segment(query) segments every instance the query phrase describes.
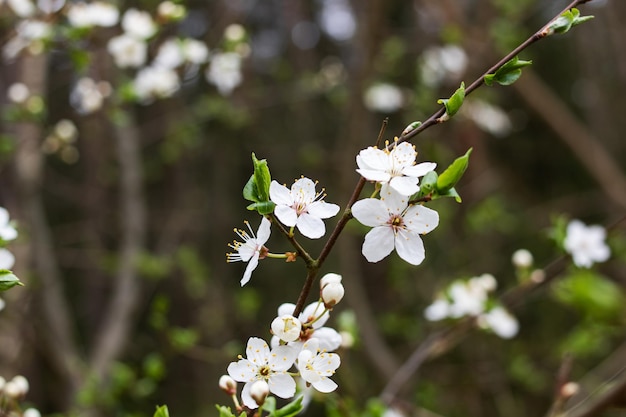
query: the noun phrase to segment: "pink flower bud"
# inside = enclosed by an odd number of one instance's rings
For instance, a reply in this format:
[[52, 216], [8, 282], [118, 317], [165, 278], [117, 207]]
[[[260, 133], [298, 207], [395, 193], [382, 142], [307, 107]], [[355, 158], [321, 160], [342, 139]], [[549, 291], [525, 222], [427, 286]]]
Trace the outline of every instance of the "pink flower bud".
[[231, 396], [236, 394], [237, 387], [237, 383], [228, 375], [222, 375], [219, 380], [219, 387], [229, 395], [231, 395]]
[[345, 292], [343, 285], [339, 282], [331, 282], [324, 286], [321, 291], [321, 297], [323, 301], [326, 308], [330, 309], [334, 307], [343, 297]]
[[269, 387], [268, 383], [264, 380], [258, 380], [252, 384], [250, 388], [250, 395], [259, 406], [263, 405], [264, 402], [269, 393]]

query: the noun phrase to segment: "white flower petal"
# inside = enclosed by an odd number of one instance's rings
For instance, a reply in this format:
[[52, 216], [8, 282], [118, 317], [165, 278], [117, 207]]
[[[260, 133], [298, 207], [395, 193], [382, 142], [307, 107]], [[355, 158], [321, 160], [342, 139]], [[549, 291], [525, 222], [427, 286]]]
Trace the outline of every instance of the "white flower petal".
[[284, 205], [291, 206], [294, 202], [293, 198], [289, 189], [286, 187], [273, 180], [270, 185], [269, 192], [271, 201], [278, 205]]
[[390, 168], [390, 164], [389, 157], [387, 153], [379, 149], [372, 147], [368, 147], [367, 149], [361, 150], [357, 156], [356, 161], [359, 168], [363, 170], [368, 170], [385, 171]]
[[248, 341], [246, 351], [246, 356], [248, 360], [258, 366], [265, 364], [270, 356], [270, 351], [269, 347], [266, 342], [262, 339], [254, 337], [250, 337]]
[[324, 393], [329, 393], [335, 390], [338, 386], [335, 382], [330, 379], [326, 377], [325, 377], [314, 383], [312, 383], [313, 387], [318, 391]]
[[391, 176], [388, 172], [370, 169], [357, 169], [356, 171], [368, 181], [384, 182], [388, 182], [391, 178]]
[[315, 201], [307, 206], [307, 210], [310, 215], [324, 219], [329, 218], [334, 216], [338, 213], [340, 208], [338, 205], [321, 201]]
[[278, 314], [279, 316], [286, 315], [292, 315], [295, 309], [295, 304], [291, 303], [282, 303], [278, 308]]
[[439, 217], [438, 212], [429, 208], [419, 205], [414, 205], [408, 208], [404, 216], [404, 223], [408, 230], [421, 234], [428, 233], [437, 227], [439, 223]]
[[295, 210], [289, 206], [283, 205], [277, 205], [274, 210], [275, 215], [281, 222], [287, 226], [292, 227], [296, 225], [298, 218], [296, 210]]
[[295, 393], [296, 389], [296, 384], [294, 378], [287, 374], [272, 374], [269, 378], [268, 382], [271, 392], [277, 396], [284, 399], [293, 397]]
[[380, 200], [372, 198], [368, 198], [357, 201], [351, 208], [352, 214], [359, 222], [366, 226], [373, 227], [383, 225], [389, 218], [389, 214], [386, 205]]
[[319, 341], [319, 348], [323, 350], [329, 351], [333, 351], [337, 349], [341, 346], [342, 341], [342, 337], [340, 333], [333, 329], [328, 327], [322, 327], [315, 330], [314, 335]]
[[437, 164], [430, 162], [424, 162], [419, 164], [406, 167], [402, 170], [402, 173], [407, 176], [414, 177], [419, 177], [423, 176], [427, 173], [436, 169]]
[[268, 364], [273, 372], [280, 372], [288, 370], [292, 366], [298, 355], [298, 351], [291, 346], [286, 345], [282, 345], [272, 350], [271, 354], [268, 358]]
[[257, 232], [257, 245], [261, 246], [265, 244], [269, 238], [271, 233], [271, 222], [265, 217], [263, 217], [261, 223]]
[[313, 216], [307, 213], [302, 213], [297, 219], [296, 225], [298, 229], [302, 235], [311, 239], [316, 239], [322, 237], [325, 233], [325, 225], [323, 221], [318, 217]]
[[362, 253], [368, 261], [374, 263], [380, 261], [391, 253], [394, 248], [394, 235], [392, 230], [390, 227], [382, 226], [374, 227], [366, 236], [362, 248]]
[[259, 258], [259, 254], [257, 251], [254, 256], [249, 260], [240, 283], [242, 287], [247, 283], [248, 283], [251, 278], [251, 275], [254, 270], [258, 265]]
[[236, 381], [241, 382], [248, 382], [252, 381], [256, 379], [257, 371], [257, 367], [252, 364], [246, 359], [242, 359], [238, 361], [230, 363], [227, 369], [228, 374]]
[[5, 269], [9, 270], [12, 269], [15, 263], [15, 257], [10, 251], [5, 248], [0, 248], [0, 269]]
[[395, 235], [395, 247], [396, 251], [401, 258], [412, 265], [417, 265], [421, 264], [425, 257], [425, 251], [423, 243], [418, 234], [417, 234], [402, 230]]
[[[313, 302], [304, 308], [303, 312], [300, 314], [299, 319], [302, 323], [306, 323], [315, 320], [313, 324], [313, 328], [316, 329], [322, 327], [326, 322], [330, 316], [328, 311], [325, 311], [323, 304], [317, 302]], [[323, 311], [324, 313], [321, 317], [317, 318]]]
[[300, 178], [294, 182], [291, 188], [291, 195], [294, 201], [303, 201], [307, 203], [312, 202], [315, 198], [316, 194], [315, 189], [315, 183], [311, 179], [307, 178]]
[[249, 382], [244, 385], [241, 395], [242, 400], [244, 405], [249, 408], [251, 409], [255, 409], [259, 407], [255, 400], [254, 400], [250, 394], [250, 390], [253, 382]]
[[391, 154], [394, 161], [395, 167], [405, 167], [412, 166], [415, 161], [417, 154], [413, 145], [408, 142], [404, 142], [392, 148]]
[[400, 176], [396, 176], [389, 181], [389, 185], [396, 191], [400, 194], [404, 196], [411, 196], [419, 191], [418, 181], [417, 177]]

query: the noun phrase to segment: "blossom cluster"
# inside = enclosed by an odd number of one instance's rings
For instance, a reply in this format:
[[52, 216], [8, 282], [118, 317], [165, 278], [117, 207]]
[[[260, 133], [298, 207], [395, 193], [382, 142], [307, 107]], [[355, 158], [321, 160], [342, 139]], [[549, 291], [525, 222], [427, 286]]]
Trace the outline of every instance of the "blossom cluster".
[[18, 417], [41, 417], [41, 414], [38, 409], [30, 407], [23, 410], [19, 409], [19, 402], [25, 397], [29, 390], [30, 385], [27, 379], [21, 375], [17, 375], [7, 381], [4, 377], [0, 376], [0, 411], [5, 415], [9, 415]]
[[[320, 300], [306, 307], [298, 317], [293, 316], [296, 305], [283, 303], [278, 309], [278, 314], [271, 324], [272, 338], [270, 344], [258, 337], [252, 337], [247, 341], [246, 358], [242, 357], [228, 366], [228, 375], [221, 377], [220, 386], [231, 395], [236, 395], [236, 382], [245, 383], [241, 392], [241, 398], [244, 406], [250, 409], [255, 409], [261, 406], [269, 393], [285, 399], [294, 397], [297, 389], [296, 377], [319, 392], [327, 393], [336, 390], [337, 384], [330, 378], [341, 363], [338, 353], [332, 353], [342, 345], [342, 337], [336, 330], [324, 326], [328, 319], [332, 308], [342, 299], [344, 291], [340, 274], [328, 273], [320, 281]], [[295, 373], [289, 370], [295, 367]]]
[[[2, 54], [5, 61], [13, 61], [24, 51], [34, 55], [42, 54], [51, 43], [67, 44], [79, 47], [76, 52], [81, 53], [85, 43], [96, 36], [89, 36], [92, 32], [107, 27], [105, 34], [114, 32], [110, 29], [119, 28], [118, 32], [106, 42], [107, 50], [116, 66], [123, 70], [130, 70], [131, 82], [119, 91], [123, 99], [133, 99], [141, 103], [149, 103], [157, 99], [169, 97], [181, 88], [183, 80], [193, 77], [203, 68], [206, 81], [216, 86], [218, 93], [228, 96], [242, 81], [241, 62], [249, 53], [245, 29], [237, 23], [227, 27], [224, 33], [227, 49], [210, 51], [204, 41], [189, 37], [161, 36], [165, 24], [183, 19], [187, 13], [185, 7], [168, 0], [159, 3], [154, 14], [137, 8], [129, 8], [122, 13], [115, 4], [103, 1], [85, 2], [47, 1], [15, 0], [6, 2], [9, 9], [16, 19], [14, 34], [2, 48]], [[109, 80], [82, 76], [77, 79], [71, 92], [70, 102], [80, 114], [89, 114], [101, 110], [106, 99], [114, 92]]]
[[506, 308], [490, 297], [490, 293], [497, 288], [497, 280], [491, 274], [484, 274], [466, 281], [462, 280], [455, 281], [437, 296], [433, 302], [424, 311], [425, 318], [430, 321], [439, 321], [445, 319], [457, 319], [468, 316], [476, 318], [479, 327], [490, 330], [502, 338], [513, 338], [519, 330], [519, 325], [515, 317], [508, 312]]
[[[15, 263], [15, 256], [5, 247], [9, 242], [14, 240], [18, 237], [18, 233], [15, 227], [14, 222], [10, 220], [8, 211], [4, 208], [0, 206], [0, 270], [8, 270], [12, 269]], [[0, 297], [0, 311], [4, 309], [6, 303]]]

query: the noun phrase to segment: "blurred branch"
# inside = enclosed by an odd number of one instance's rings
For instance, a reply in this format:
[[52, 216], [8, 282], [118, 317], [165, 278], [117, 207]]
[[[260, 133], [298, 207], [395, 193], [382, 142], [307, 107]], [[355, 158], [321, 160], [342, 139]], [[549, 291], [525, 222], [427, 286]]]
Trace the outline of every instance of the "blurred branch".
[[[17, 150], [15, 154], [15, 164], [25, 225], [29, 230], [31, 253], [30, 259], [40, 286], [37, 296], [41, 306], [41, 323], [38, 327], [46, 343], [39, 343], [51, 361], [53, 367], [67, 382], [67, 388], [61, 401], [66, 405], [72, 401], [81, 379], [79, 370], [80, 358], [76, 345], [71, 323], [71, 315], [64, 292], [62, 281], [54, 251], [50, 228], [47, 221], [41, 194], [44, 168], [44, 158], [40, 147], [41, 127], [35, 122], [21, 122], [16, 125], [16, 136], [18, 140]], [[47, 87], [46, 70], [48, 62], [47, 56], [43, 54], [35, 56], [24, 54], [20, 61], [20, 82], [26, 84], [33, 95], [43, 95]]]
[[523, 75], [517, 83], [513, 84], [513, 88], [520, 96], [544, 121], [575, 154], [589, 173], [597, 182], [608, 197], [622, 208], [626, 210], [626, 176], [609, 153], [605, 150], [601, 144], [587, 128], [567, 107], [551, 89], [531, 69], [526, 69]]
[[112, 297], [103, 322], [102, 328], [97, 337], [91, 359], [91, 370], [97, 378], [104, 378], [113, 361], [118, 357], [128, 341], [132, 324], [132, 318], [140, 293], [137, 269], [137, 261], [144, 244], [146, 229], [146, 212], [142, 186], [142, 169], [139, 140], [139, 133], [132, 117], [126, 111], [124, 121], [115, 123], [117, 150], [120, 174], [120, 218], [122, 238], [119, 253], [119, 264]]

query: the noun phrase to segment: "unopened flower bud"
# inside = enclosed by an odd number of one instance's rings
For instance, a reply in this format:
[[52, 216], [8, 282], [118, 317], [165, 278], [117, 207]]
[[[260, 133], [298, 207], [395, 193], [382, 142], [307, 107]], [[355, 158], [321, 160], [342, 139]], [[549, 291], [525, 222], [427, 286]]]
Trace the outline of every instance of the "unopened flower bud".
[[334, 307], [343, 297], [345, 292], [344, 288], [342, 284], [338, 282], [334, 282], [328, 284], [324, 286], [321, 292], [321, 296], [324, 303], [325, 307], [329, 309]]
[[250, 395], [259, 406], [264, 404], [265, 400], [269, 393], [269, 387], [268, 383], [264, 380], [258, 380], [252, 384], [250, 388]]
[[322, 289], [327, 285], [333, 283], [340, 283], [342, 279], [342, 276], [338, 274], [334, 273], [328, 273], [322, 277], [320, 281], [320, 288]]
[[569, 382], [564, 384], [561, 388], [560, 392], [562, 397], [567, 399], [570, 398], [575, 395], [579, 392], [580, 388], [579, 384], [575, 382]]
[[33, 408], [29, 408], [23, 411], [22, 417], [41, 417], [41, 413], [37, 409]]
[[533, 264], [533, 256], [528, 250], [524, 249], [519, 249], [513, 253], [512, 258], [512, 262], [515, 267], [523, 269], [530, 268]]
[[287, 314], [275, 318], [271, 324], [271, 329], [273, 334], [282, 340], [287, 342], [291, 342], [299, 339], [302, 326], [301, 322], [296, 318], [291, 315]]
[[341, 342], [340, 346], [343, 348], [351, 348], [353, 347], [355, 342], [354, 337], [351, 332], [345, 331], [341, 331], [340, 334], [341, 338]]
[[542, 283], [545, 279], [545, 274], [544, 270], [540, 269], [535, 269], [530, 275], [530, 281], [537, 284]]
[[233, 378], [228, 375], [222, 375], [219, 380], [219, 387], [229, 395], [231, 396], [236, 394], [237, 387], [237, 383], [235, 382]]
[[5, 384], [4, 391], [7, 396], [14, 398], [19, 398], [24, 397], [27, 393], [29, 389], [29, 385], [28, 381], [25, 377], [21, 375], [17, 375], [11, 380]]

